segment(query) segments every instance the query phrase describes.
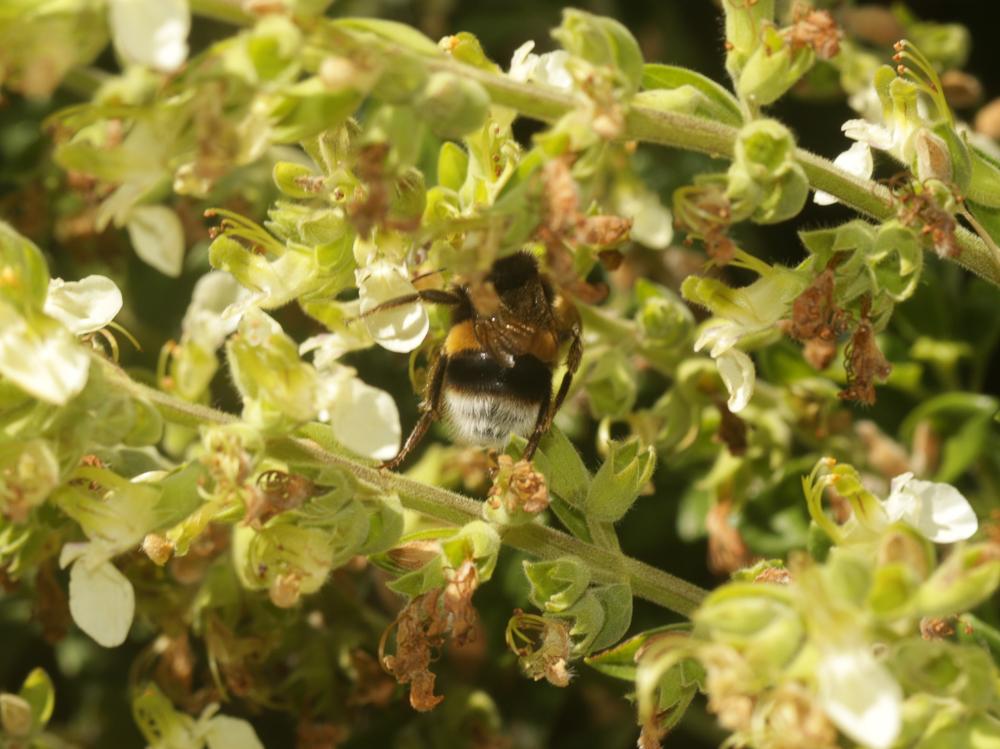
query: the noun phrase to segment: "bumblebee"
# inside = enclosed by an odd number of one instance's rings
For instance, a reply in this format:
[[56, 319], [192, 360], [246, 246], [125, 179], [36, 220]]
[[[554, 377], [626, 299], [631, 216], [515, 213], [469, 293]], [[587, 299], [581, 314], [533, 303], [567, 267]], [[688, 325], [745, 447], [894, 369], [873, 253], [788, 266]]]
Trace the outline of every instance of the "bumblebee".
[[[523, 457], [530, 460], [565, 398], [582, 357], [581, 323], [578, 311], [539, 269], [536, 257], [526, 252], [520, 252], [495, 260], [489, 272], [478, 281], [457, 284], [446, 290], [428, 290], [386, 302], [368, 311], [366, 315], [419, 300], [451, 307], [450, 327], [444, 341], [433, 357], [421, 405], [421, 415], [396, 457], [384, 463], [383, 468], [396, 469], [424, 437], [433, 421], [445, 421], [458, 442], [501, 448], [513, 433], [529, 439]], [[553, 398], [553, 375], [567, 343], [565, 373]]]

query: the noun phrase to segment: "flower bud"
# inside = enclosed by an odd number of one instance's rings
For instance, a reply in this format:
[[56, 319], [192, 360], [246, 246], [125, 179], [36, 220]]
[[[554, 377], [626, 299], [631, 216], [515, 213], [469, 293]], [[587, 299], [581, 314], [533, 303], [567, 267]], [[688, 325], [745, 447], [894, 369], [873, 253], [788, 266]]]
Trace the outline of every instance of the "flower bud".
[[31, 705], [22, 697], [8, 693], [0, 693], [0, 724], [3, 728], [4, 732], [14, 739], [26, 738], [31, 732], [33, 723]]
[[741, 70], [749, 57], [760, 46], [764, 25], [772, 25], [774, 20], [774, 0], [758, 0], [751, 2], [744, 0], [723, 0], [722, 4], [725, 12], [725, 33], [727, 53], [726, 58], [726, 68], [734, 79], [738, 79]]
[[774, 102], [790, 89], [811, 67], [815, 59], [815, 54], [810, 47], [793, 48], [773, 27], [767, 27], [763, 34], [763, 41], [748, 58], [740, 73], [736, 87], [742, 97], [764, 107]]
[[308, 166], [297, 163], [280, 161], [275, 163], [272, 173], [273, 180], [281, 192], [293, 198], [307, 199], [315, 197], [318, 191], [322, 189], [323, 183], [322, 177], [318, 177]]
[[624, 442], [611, 442], [607, 458], [594, 477], [588, 492], [584, 509], [587, 515], [598, 520], [614, 522], [620, 519], [632, 505], [651, 477], [655, 466], [656, 456], [652, 446], [642, 447], [638, 439], [632, 439]]
[[600, 357], [588, 372], [585, 385], [589, 398], [590, 408], [595, 418], [621, 418], [628, 414], [634, 406], [638, 388], [635, 377], [635, 370], [629, 364], [626, 354], [617, 348], [613, 348]]
[[734, 218], [748, 216], [758, 223], [776, 223], [797, 215], [804, 205], [808, 194], [808, 181], [802, 168], [795, 160], [795, 142], [787, 128], [775, 120], [753, 121], [741, 130], [737, 139], [734, 160], [727, 173], [728, 183], [727, 196], [733, 205]]
[[271, 128], [271, 142], [276, 143], [295, 143], [313, 136], [327, 129], [333, 129], [344, 123], [362, 101], [362, 92], [354, 88], [331, 91], [319, 77], [311, 77], [282, 89], [281, 93], [273, 95], [269, 113]]
[[804, 623], [792, 604], [792, 593], [783, 586], [763, 585], [752, 583], [728, 583], [710, 594], [693, 617], [696, 636], [733, 647], [744, 656], [758, 674], [765, 678], [765, 674], [776, 675], [800, 651], [805, 635]]
[[955, 549], [921, 587], [917, 594], [917, 607], [920, 615], [942, 617], [968, 611], [994, 594], [1000, 583], [1000, 547], [995, 543], [986, 542]]
[[555, 560], [535, 562], [523, 561], [524, 572], [530, 586], [529, 599], [534, 606], [546, 612], [557, 613], [564, 611], [577, 602], [587, 589], [591, 580], [590, 569], [576, 557], [562, 557]]
[[627, 94], [635, 93], [638, 89], [642, 78], [643, 60], [639, 45], [627, 28], [614, 19], [595, 15], [576, 9], [564, 9], [561, 25], [551, 34], [570, 55], [581, 58], [594, 66], [610, 68]]
[[433, 132], [440, 137], [446, 139], [458, 139], [473, 132], [482, 126], [489, 112], [490, 98], [485, 89], [476, 81], [445, 72], [438, 72], [431, 76], [415, 105], [417, 112], [427, 120]]

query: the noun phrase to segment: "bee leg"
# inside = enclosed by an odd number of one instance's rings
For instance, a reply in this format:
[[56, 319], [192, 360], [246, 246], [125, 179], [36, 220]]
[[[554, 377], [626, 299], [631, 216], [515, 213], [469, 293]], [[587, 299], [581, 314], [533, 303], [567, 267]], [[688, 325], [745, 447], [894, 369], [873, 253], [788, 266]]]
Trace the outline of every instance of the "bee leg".
[[434, 420], [439, 417], [446, 367], [446, 357], [439, 353], [435, 357], [429, 381], [425, 391], [425, 398], [421, 406], [422, 414], [397, 455], [380, 466], [384, 469], [394, 470], [404, 461], [409, 454], [422, 440]]
[[410, 304], [420, 301], [428, 303], [455, 306], [462, 302], [462, 298], [453, 292], [442, 290], [429, 289], [388, 300], [346, 321], [349, 324], [375, 314]]
[[541, 403], [533, 430], [529, 438], [522, 456], [522, 460], [531, 460], [534, 454], [537, 449], [541, 439], [549, 429], [554, 412], [551, 402], [551, 387], [549, 387]]
[[566, 370], [559, 387], [553, 407], [551, 411], [550, 422], [546, 428], [551, 425], [551, 420], [559, 409], [567, 396], [574, 374], [578, 369], [581, 362], [583, 352], [582, 341], [579, 326], [573, 330], [573, 335], [567, 355]]

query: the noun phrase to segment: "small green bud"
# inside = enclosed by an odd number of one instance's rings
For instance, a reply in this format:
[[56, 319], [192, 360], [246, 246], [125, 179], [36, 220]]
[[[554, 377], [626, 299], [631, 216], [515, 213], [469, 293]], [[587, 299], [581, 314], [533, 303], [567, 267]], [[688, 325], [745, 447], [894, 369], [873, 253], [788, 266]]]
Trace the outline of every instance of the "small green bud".
[[20, 696], [8, 693], [0, 693], [0, 724], [3, 728], [4, 733], [16, 740], [26, 738], [31, 733], [33, 721], [30, 704]]
[[972, 710], [987, 709], [994, 700], [994, 683], [996, 671], [988, 652], [980, 648], [960, 645], [940, 639], [926, 640], [914, 637], [896, 643], [889, 658], [890, 665], [901, 685], [907, 693], [925, 693], [941, 698], [949, 698], [959, 701]]
[[305, 165], [297, 163], [280, 161], [275, 163], [272, 174], [274, 182], [281, 192], [293, 198], [307, 199], [315, 197], [318, 191], [322, 189], [323, 180], [314, 173], [312, 169]]
[[418, 226], [426, 206], [427, 192], [422, 172], [412, 166], [401, 172], [394, 181], [392, 198], [389, 206], [388, 221], [394, 226]]
[[439, 46], [451, 55], [455, 59], [466, 64], [495, 73], [500, 71], [499, 67], [487, 57], [478, 38], [469, 32], [460, 32], [454, 35], [445, 37], [439, 42]]
[[642, 80], [643, 60], [639, 45], [625, 26], [613, 19], [595, 15], [574, 9], [564, 9], [561, 25], [551, 34], [567, 52], [596, 66], [609, 68], [616, 72], [620, 83], [628, 94], [636, 93]]
[[742, 97], [760, 106], [766, 106], [776, 101], [790, 89], [812, 66], [816, 55], [810, 47], [795, 49], [788, 43], [772, 28], [768, 28], [764, 33], [765, 40], [751, 55], [742, 69], [738, 80], [737, 89]]
[[735, 81], [739, 79], [741, 70], [750, 56], [760, 45], [764, 25], [774, 25], [774, 0], [758, 0], [754, 2], [743, 0], [723, 0], [722, 4], [725, 12], [725, 34], [727, 50], [726, 61], [726, 68]]
[[540, 610], [552, 613], [563, 612], [578, 601], [587, 589], [591, 580], [590, 570], [580, 559], [571, 556], [549, 561], [533, 562], [527, 560], [523, 562], [524, 572], [530, 586], [529, 601]]
[[727, 173], [728, 184], [727, 195], [733, 205], [734, 217], [750, 217], [758, 223], [774, 223], [793, 217], [802, 209], [808, 196], [808, 181], [803, 170], [794, 157], [795, 143], [791, 133], [785, 126], [775, 120], [757, 120], [742, 128], [736, 142], [734, 160]]
[[612, 348], [597, 360], [587, 374], [585, 385], [589, 398], [590, 408], [595, 418], [621, 418], [627, 415], [634, 407], [638, 389], [634, 367], [630, 367], [627, 355], [618, 348]]
[[805, 624], [793, 605], [792, 594], [785, 586], [767, 585], [752, 583], [728, 583], [710, 594], [693, 617], [696, 637], [731, 646], [744, 655], [755, 671], [764, 678], [781, 672], [800, 650], [805, 639]]
[[432, 74], [415, 105], [416, 111], [426, 119], [432, 131], [441, 138], [450, 139], [458, 139], [482, 127], [489, 112], [490, 98], [485, 89], [476, 81], [445, 72]]
[[601, 521], [616, 522], [627, 512], [649, 480], [655, 467], [655, 451], [651, 446], [642, 447], [638, 439], [633, 439], [623, 442], [611, 442], [607, 458], [593, 478], [586, 500], [585, 511], [588, 516]]
[[330, 90], [319, 77], [311, 77], [285, 88], [283, 92], [274, 96], [270, 109], [271, 139], [272, 143], [294, 143], [311, 137], [325, 130], [337, 128], [345, 122], [362, 101], [363, 96], [360, 91], [352, 89]]
[[995, 543], [981, 543], [955, 549], [921, 587], [917, 595], [917, 607], [920, 615], [939, 617], [948, 616], [968, 611], [994, 594], [1000, 583], [1000, 551]]
[[469, 154], [462, 147], [452, 141], [447, 141], [442, 144], [439, 154], [437, 165], [437, 180], [438, 184], [456, 192], [460, 190], [466, 179], [469, 165]]

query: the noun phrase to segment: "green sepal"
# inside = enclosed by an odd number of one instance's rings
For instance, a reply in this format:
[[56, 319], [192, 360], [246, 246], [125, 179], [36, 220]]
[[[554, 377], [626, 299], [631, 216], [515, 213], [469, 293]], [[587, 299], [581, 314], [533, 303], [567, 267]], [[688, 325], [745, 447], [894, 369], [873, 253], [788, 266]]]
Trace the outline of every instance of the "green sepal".
[[559, 559], [535, 562], [527, 560], [523, 562], [524, 573], [530, 587], [529, 599], [534, 606], [543, 611], [551, 613], [559, 613], [565, 611], [579, 600], [589, 586], [591, 579], [590, 569], [579, 559], [570, 555]]
[[[729, 91], [711, 79], [695, 71], [683, 67], [654, 63], [643, 65], [642, 86], [643, 92], [664, 91], [686, 92], [678, 100], [678, 104], [686, 100], [696, 103], [693, 109], [677, 110], [670, 111], [683, 111], [720, 122], [736, 126], [743, 124], [744, 119], [739, 103]], [[637, 98], [632, 101], [637, 105], [656, 106], [649, 100]], [[691, 96], [692, 92], [701, 96]]]
[[658, 636], [667, 633], [690, 633], [692, 625], [686, 622], [657, 627], [646, 631], [627, 639], [612, 647], [589, 655], [584, 658], [585, 663], [603, 674], [631, 683], [635, 682], [637, 670], [637, 657], [647, 644]]
[[443, 143], [439, 152], [437, 164], [437, 183], [441, 186], [457, 192], [461, 188], [465, 181], [469, 165], [469, 153], [456, 143], [448, 141]]
[[916, 607], [921, 616], [944, 617], [962, 613], [972, 609], [980, 603], [994, 595], [1000, 583], [1000, 560], [995, 553], [995, 547], [988, 543], [978, 543], [955, 549], [923, 584], [916, 595]]
[[457, 569], [465, 561], [470, 558], [475, 561], [479, 582], [485, 582], [489, 580], [495, 568], [501, 543], [499, 533], [488, 523], [478, 520], [468, 522], [454, 535], [441, 539], [444, 558], [452, 568]]
[[619, 22], [611, 18], [594, 15], [577, 9], [564, 9], [561, 26], [552, 31], [552, 35], [567, 52], [596, 66], [607, 67], [619, 73], [619, 78], [627, 93], [631, 94], [638, 90], [643, 74], [643, 58], [638, 44], [629, 30]]
[[395, 592], [413, 598], [434, 589], [443, 587], [446, 582], [444, 570], [444, 560], [442, 556], [437, 556], [416, 570], [414, 570], [386, 583], [387, 588]]
[[629, 509], [653, 474], [656, 459], [654, 449], [650, 446], [643, 447], [638, 439], [631, 439], [624, 442], [612, 442], [609, 447], [609, 455], [593, 478], [584, 508], [587, 516], [597, 520], [613, 522], [619, 520]]
[[335, 91], [328, 89], [319, 78], [313, 77], [296, 83], [277, 95], [270, 109], [271, 139], [272, 143], [294, 143], [313, 136], [324, 130], [336, 128], [343, 124], [361, 103], [363, 96], [361, 92], [350, 89]]
[[576, 449], [561, 430], [553, 426], [542, 439], [533, 458], [534, 467], [544, 475], [550, 492], [562, 499], [570, 506], [579, 509], [585, 506], [590, 480], [590, 475]]
[[604, 609], [605, 617], [603, 625], [589, 648], [588, 653], [609, 647], [620, 640], [625, 634], [631, 624], [633, 605], [633, 595], [631, 587], [628, 583], [614, 583], [595, 587], [592, 592]]

